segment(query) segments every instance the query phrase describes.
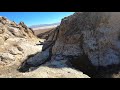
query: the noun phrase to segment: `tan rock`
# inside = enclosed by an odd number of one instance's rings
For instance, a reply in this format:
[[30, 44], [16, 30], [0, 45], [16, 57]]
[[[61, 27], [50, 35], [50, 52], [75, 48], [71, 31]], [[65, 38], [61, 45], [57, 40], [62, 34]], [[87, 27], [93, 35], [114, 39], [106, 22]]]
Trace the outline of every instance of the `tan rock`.
[[4, 43], [4, 38], [2, 37], [0, 37], [0, 45], [3, 45]]

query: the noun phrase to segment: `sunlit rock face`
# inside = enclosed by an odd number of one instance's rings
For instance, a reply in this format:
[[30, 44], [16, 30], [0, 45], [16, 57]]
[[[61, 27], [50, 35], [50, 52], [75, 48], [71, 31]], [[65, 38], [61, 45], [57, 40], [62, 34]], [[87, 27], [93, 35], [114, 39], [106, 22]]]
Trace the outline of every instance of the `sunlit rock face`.
[[52, 49], [52, 54], [55, 55], [59, 54], [67, 56], [69, 55], [74, 56], [83, 56], [81, 55], [86, 54], [93, 65], [98, 66], [106, 66], [114, 64], [119, 64], [120, 62], [120, 13], [118, 12], [81, 12], [83, 13], [77, 12], [70, 16], [63, 18], [59, 27], [59, 30], [55, 44]]
[[16, 62], [18, 62], [24, 58], [24, 59], [27, 58], [28, 55], [37, 53], [37, 52], [41, 50], [41, 48], [37, 46], [34, 45], [34, 40], [38, 38], [34, 35], [34, 34], [31, 29], [30, 29], [22, 22], [19, 23], [21, 24], [16, 24], [15, 22], [11, 21], [10, 20], [6, 18], [1, 16], [0, 19], [0, 67], [4, 65], [11, 65]]

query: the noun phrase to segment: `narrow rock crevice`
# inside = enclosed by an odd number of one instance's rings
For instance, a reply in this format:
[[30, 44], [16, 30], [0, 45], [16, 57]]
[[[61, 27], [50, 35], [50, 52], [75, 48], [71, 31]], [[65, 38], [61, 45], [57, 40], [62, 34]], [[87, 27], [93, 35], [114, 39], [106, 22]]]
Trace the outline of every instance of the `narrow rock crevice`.
[[[54, 32], [54, 33], [52, 37], [52, 40], [50, 42], [47, 40], [41, 44], [43, 45], [42, 52], [37, 53], [37, 54], [33, 55], [28, 56], [28, 58], [22, 63], [18, 69], [19, 72], [28, 72], [32, 71], [36, 69], [40, 66], [51, 60], [52, 54], [52, 48], [55, 43], [56, 39], [57, 41], [58, 32], [59, 34], [59, 29], [55, 31]], [[38, 64], [34, 64], [34, 65], [28, 63], [30, 58], [32, 58], [33, 60], [32, 61], [36, 62], [34, 60], [34, 56], [35, 58], [38, 53], [39, 54], [40, 53], [44, 53], [45, 52], [49, 53], [49, 54], [46, 60], [40, 61], [42, 62]], [[43, 56], [41, 57], [45, 57], [47, 56]], [[38, 59], [41, 58], [40, 56]], [[56, 35], [56, 36], [55, 37], [55, 35]], [[31, 70], [31, 68], [32, 68], [32, 69]]]

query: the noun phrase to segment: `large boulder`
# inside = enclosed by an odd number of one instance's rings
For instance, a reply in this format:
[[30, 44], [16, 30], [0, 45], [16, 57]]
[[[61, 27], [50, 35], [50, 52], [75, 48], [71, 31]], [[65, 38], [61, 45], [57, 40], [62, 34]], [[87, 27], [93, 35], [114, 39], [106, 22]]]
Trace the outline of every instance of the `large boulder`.
[[95, 66], [106, 66], [114, 64], [119, 64], [120, 62], [120, 13], [118, 12], [80, 12], [82, 13], [78, 12], [70, 16], [63, 18], [59, 27], [59, 33], [56, 40], [55, 44], [52, 49], [52, 54], [54, 55], [61, 54], [67, 56], [77, 56], [79, 57], [83, 55], [84, 54], [87, 56], [89, 61]]

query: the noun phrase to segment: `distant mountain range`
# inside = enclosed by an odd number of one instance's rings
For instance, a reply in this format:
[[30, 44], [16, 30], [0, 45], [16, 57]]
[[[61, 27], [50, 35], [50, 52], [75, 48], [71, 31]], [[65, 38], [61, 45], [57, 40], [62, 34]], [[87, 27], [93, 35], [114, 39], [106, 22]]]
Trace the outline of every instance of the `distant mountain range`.
[[59, 25], [61, 24], [59, 23], [53, 23], [51, 24], [43, 24], [30, 26], [29, 28], [33, 28], [31, 29], [33, 30], [35, 35], [39, 35], [40, 34], [51, 30], [55, 28]]
[[57, 23], [47, 24], [33, 25], [28, 28], [32, 28], [35, 29], [33, 28], [45, 27], [57, 26], [60, 25], [60, 22]]

